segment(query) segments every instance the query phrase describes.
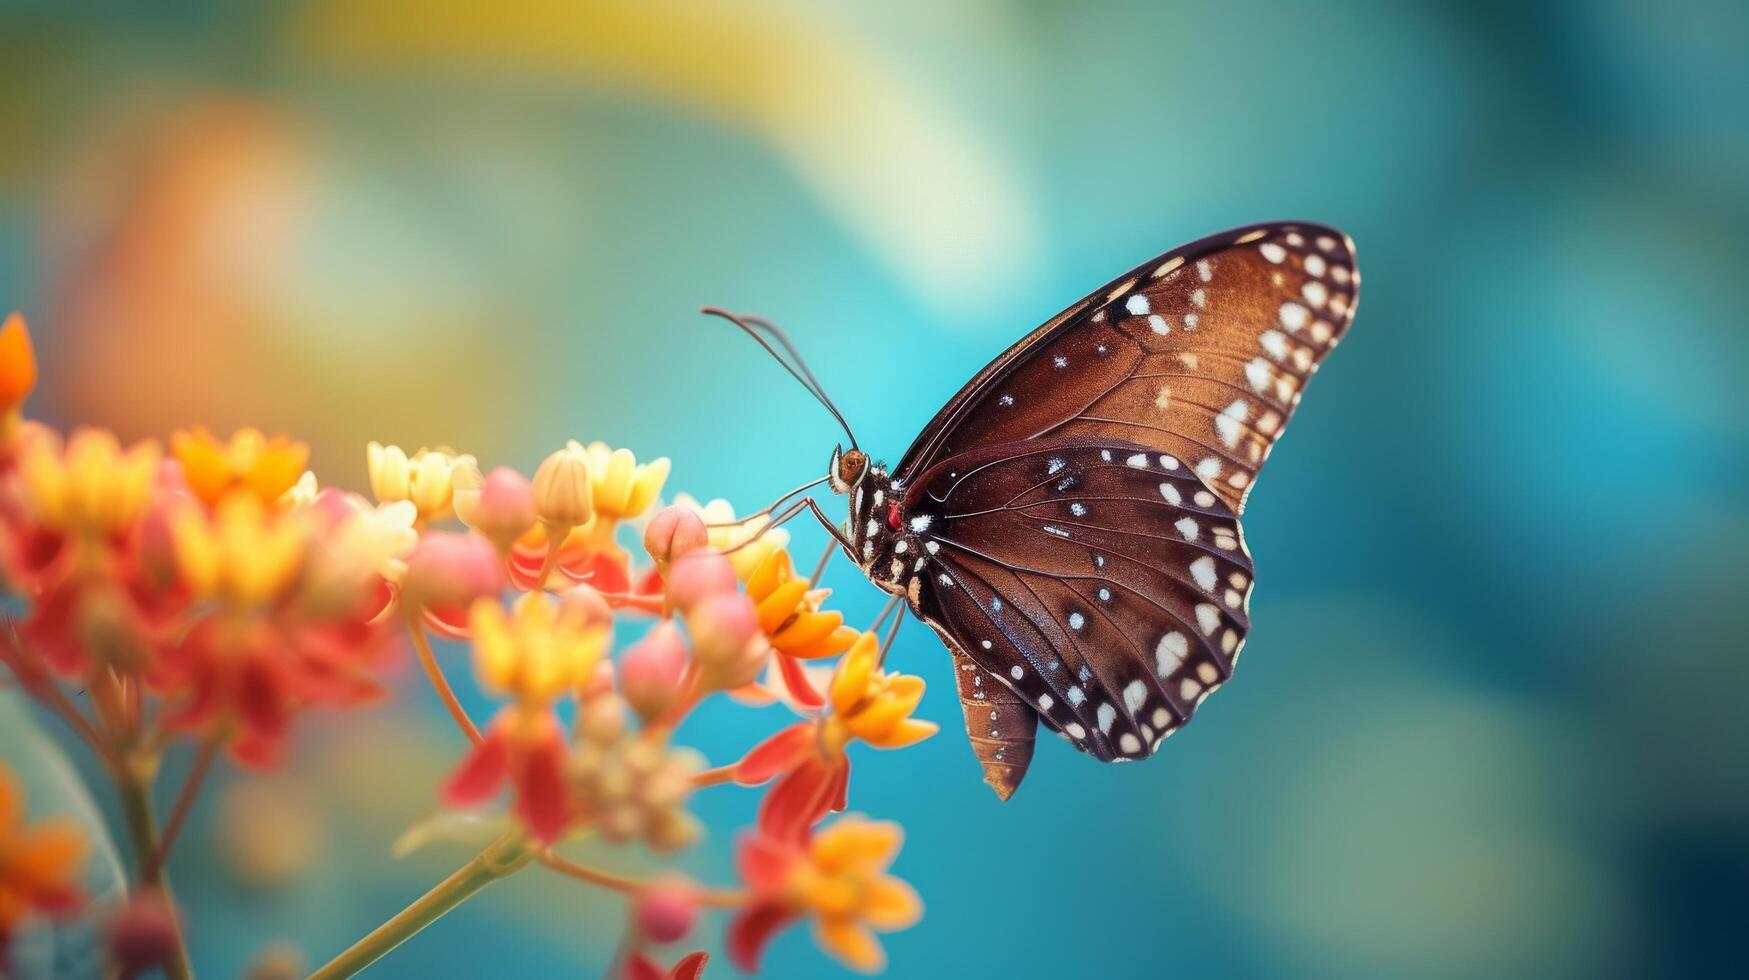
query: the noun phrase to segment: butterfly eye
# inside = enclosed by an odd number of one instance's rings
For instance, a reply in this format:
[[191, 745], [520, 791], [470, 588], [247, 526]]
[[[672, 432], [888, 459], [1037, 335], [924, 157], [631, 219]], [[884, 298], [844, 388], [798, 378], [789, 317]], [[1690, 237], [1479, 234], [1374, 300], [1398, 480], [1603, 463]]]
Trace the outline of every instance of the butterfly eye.
[[853, 485], [859, 481], [866, 471], [868, 460], [867, 455], [855, 448], [844, 453], [839, 457], [837, 465], [837, 477], [840, 482], [847, 485]]

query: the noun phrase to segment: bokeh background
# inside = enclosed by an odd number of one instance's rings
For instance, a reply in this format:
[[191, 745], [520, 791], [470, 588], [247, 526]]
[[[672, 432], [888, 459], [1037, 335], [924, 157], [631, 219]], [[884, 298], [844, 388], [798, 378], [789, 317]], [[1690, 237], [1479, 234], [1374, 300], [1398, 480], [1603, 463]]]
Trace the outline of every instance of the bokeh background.
[[[528, 469], [566, 437], [598, 438], [676, 460], [670, 487], [753, 507], [821, 471], [837, 432], [755, 347], [694, 311], [705, 302], [762, 312], [789, 326], [869, 446], [896, 458], [942, 400], [1007, 343], [1109, 276], [1179, 242], [1248, 221], [1296, 216], [1341, 225], [1357, 240], [1366, 280], [1358, 321], [1270, 464], [1245, 518], [1261, 575], [1245, 669], [1148, 765], [1102, 768], [1050, 738], [1018, 798], [1001, 806], [978, 781], [937, 641], [911, 627], [893, 656], [936, 684], [923, 709], [949, 732], [905, 754], [859, 756], [854, 802], [909, 827], [898, 871], [922, 890], [927, 918], [889, 943], [895, 976], [1601, 976], [1729, 972], [1749, 899], [1745, 550], [1749, 548], [1748, 179], [1749, 7], [1739, 3], [1162, 3], [531, 0], [161, 4], [8, 2], [0, 23], [0, 303], [29, 315], [45, 367], [37, 414], [147, 436], [191, 423], [284, 429], [308, 438], [329, 481], [364, 487], [364, 442], [442, 443]], [[288, 943], [317, 964], [443, 875], [465, 852], [436, 845], [396, 861], [389, 842], [426, 813], [460, 740], [411, 675], [396, 707], [313, 727], [283, 774], [225, 781], [174, 864], [204, 973], [236, 976], [265, 944]], [[620, 905], [549, 875], [506, 882], [398, 951], [372, 975], [593, 975], [612, 953]], [[730, 830], [751, 818], [752, 794], [722, 788], [698, 799], [716, 834], [687, 869], [727, 881]], [[689, 734], [726, 762], [780, 722], [775, 710], [706, 712]], [[819, 977], [827, 964], [800, 930], [773, 947], [771, 976]], [[854, 620], [873, 616], [878, 596], [846, 566], [832, 580]], [[6, 756], [36, 757], [41, 743], [7, 729]]]

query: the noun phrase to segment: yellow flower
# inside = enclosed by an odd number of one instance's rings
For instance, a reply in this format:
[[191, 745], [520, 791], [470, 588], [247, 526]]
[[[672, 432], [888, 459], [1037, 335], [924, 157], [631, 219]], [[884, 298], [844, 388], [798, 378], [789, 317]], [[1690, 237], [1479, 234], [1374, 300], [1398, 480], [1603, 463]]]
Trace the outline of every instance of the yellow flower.
[[252, 494], [263, 503], [275, 503], [297, 483], [309, 457], [309, 445], [282, 434], [269, 439], [257, 428], [244, 428], [235, 432], [227, 443], [222, 443], [203, 427], [174, 432], [171, 441], [172, 454], [181, 463], [185, 481], [195, 495], [209, 506], [214, 506], [235, 488]]
[[106, 430], [81, 429], [74, 432], [63, 452], [52, 440], [31, 441], [20, 467], [27, 500], [36, 519], [50, 530], [110, 536], [135, 523], [146, 505], [156, 474], [161, 451], [155, 442], [142, 442], [124, 451], [116, 437]]
[[79, 899], [77, 879], [85, 848], [84, 836], [77, 826], [66, 820], [47, 820], [32, 826], [26, 826], [24, 800], [12, 772], [0, 763], [0, 953], [4, 952], [10, 933], [26, 915], [36, 912], [65, 913], [71, 911]]
[[172, 526], [179, 568], [194, 594], [200, 599], [214, 599], [239, 609], [271, 605], [292, 585], [303, 568], [313, 526], [301, 512], [279, 513], [270, 510], [252, 494], [238, 491], [224, 498], [210, 516], [191, 506], [175, 516]]
[[0, 327], [0, 412], [12, 415], [34, 389], [37, 378], [37, 368], [33, 344], [24, 319], [18, 312], [12, 312]]
[[[611, 449], [605, 442], [596, 441], [581, 449], [586, 455], [595, 515], [610, 521], [619, 521], [638, 517], [656, 500], [672, 466], [667, 458], [659, 458], [646, 464], [639, 465], [629, 449]], [[567, 448], [575, 449], [579, 446], [574, 440]]]
[[760, 627], [777, 651], [793, 657], [811, 659], [832, 656], [844, 651], [857, 639], [858, 631], [844, 626], [842, 613], [820, 611], [820, 605], [831, 592], [826, 589], [811, 589], [808, 580], [795, 575], [790, 555], [783, 549], [771, 549], [747, 578], [746, 592], [756, 605]]
[[477, 599], [470, 613], [475, 665], [482, 686], [498, 694], [515, 698], [524, 707], [542, 707], [589, 678], [605, 652], [608, 641], [608, 628], [588, 623], [587, 618], [546, 593], [528, 593], [516, 600], [508, 617], [497, 599]]
[[765, 558], [774, 551], [786, 548], [790, 539], [788, 531], [780, 528], [768, 530], [769, 518], [764, 516], [739, 524], [734, 524], [735, 514], [732, 505], [719, 497], [704, 505], [685, 493], [676, 495], [675, 504], [697, 512], [706, 524], [709, 544], [712, 549], [725, 554], [734, 566], [739, 579], [746, 581]]
[[367, 460], [372, 491], [379, 502], [386, 503], [409, 500], [416, 506], [420, 519], [427, 522], [441, 520], [450, 513], [453, 500], [453, 477], [458, 469], [478, 468], [472, 455], [457, 454], [446, 448], [420, 449], [410, 457], [399, 447], [372, 442], [367, 445]]
[[[585, 524], [593, 514], [592, 483], [587, 452], [573, 439], [565, 447], [550, 454], [538, 467], [532, 482], [536, 513], [546, 527], [562, 531]], [[563, 540], [556, 534], [548, 534], [548, 540]]]
[[839, 664], [830, 686], [829, 697], [833, 712], [825, 721], [825, 741], [831, 746], [841, 747], [853, 738], [862, 740], [877, 748], [899, 748], [913, 744], [934, 734], [939, 729], [936, 724], [910, 717], [920, 702], [926, 685], [920, 677], [886, 672], [879, 667], [879, 642], [874, 632], [862, 632]]
[[901, 846], [903, 834], [897, 823], [846, 816], [818, 833], [809, 844], [806, 860], [798, 861], [789, 872], [786, 890], [792, 906], [816, 918], [816, 937], [821, 947], [855, 969], [873, 973], [884, 967], [885, 954], [874, 932], [907, 929], [922, 918], [921, 898], [909, 884], [886, 873]]

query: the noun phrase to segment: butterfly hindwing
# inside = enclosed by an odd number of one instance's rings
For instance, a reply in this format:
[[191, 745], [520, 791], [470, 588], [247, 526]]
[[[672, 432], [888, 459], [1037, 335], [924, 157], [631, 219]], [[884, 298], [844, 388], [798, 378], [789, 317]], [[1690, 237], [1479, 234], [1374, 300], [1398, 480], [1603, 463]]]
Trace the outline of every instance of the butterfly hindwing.
[[1118, 279], [1072, 306], [1004, 353], [962, 389], [923, 431], [895, 472], [908, 479], [950, 456], [1002, 442], [1082, 437], [1130, 443], [1173, 455], [1191, 466], [1236, 513], [1321, 361], [1342, 337], [1353, 318], [1359, 281], [1351, 240], [1336, 230], [1319, 225], [1291, 222], [1242, 227], [1175, 249]]
[[[1082, 750], [1104, 760], [1146, 758], [1164, 737], [1186, 722], [1204, 697], [1228, 678], [1249, 624], [1246, 609], [1254, 572], [1234, 512], [1178, 458], [1122, 442], [1075, 438], [994, 445], [945, 460], [906, 489], [905, 511], [929, 517], [929, 540], [939, 545], [918, 598], [919, 611], [973, 662]], [[968, 708], [970, 734], [982, 734]]]

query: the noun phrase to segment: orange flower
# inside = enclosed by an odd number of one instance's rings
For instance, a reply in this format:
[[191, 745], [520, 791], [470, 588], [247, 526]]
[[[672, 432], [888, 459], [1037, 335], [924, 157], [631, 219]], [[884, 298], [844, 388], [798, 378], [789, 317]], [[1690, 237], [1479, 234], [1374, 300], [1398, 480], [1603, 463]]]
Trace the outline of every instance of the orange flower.
[[754, 748], [736, 767], [736, 780], [744, 785], [758, 785], [776, 777], [777, 781], [761, 803], [758, 822], [763, 833], [779, 839], [797, 839], [829, 812], [845, 808], [849, 773], [848, 744], [859, 740], [884, 750], [912, 745], [937, 732], [937, 725], [910, 717], [920, 701], [926, 684], [916, 676], [886, 673], [878, 666], [879, 644], [874, 632], [863, 632], [839, 664], [830, 685], [828, 700], [831, 711], [824, 717], [791, 725]]
[[838, 655], [857, 640], [858, 631], [843, 625], [842, 613], [820, 611], [820, 605], [831, 592], [826, 589], [812, 589], [810, 581], [795, 574], [790, 556], [785, 549], [771, 549], [747, 579], [747, 593], [757, 606], [760, 626], [779, 654], [802, 659], [814, 659]]
[[25, 321], [21, 314], [13, 311], [0, 326], [0, 412], [8, 417], [7, 430], [16, 420], [17, 410], [34, 388], [37, 378], [37, 368], [34, 349]]
[[234, 489], [246, 491], [264, 504], [274, 504], [299, 482], [309, 458], [309, 445], [282, 434], [267, 439], [259, 429], [245, 427], [233, 433], [228, 442], [221, 442], [202, 426], [180, 430], [171, 435], [172, 454], [181, 464], [185, 481], [192, 492], [211, 508]]
[[813, 919], [817, 944], [847, 965], [862, 972], [878, 972], [886, 962], [876, 931], [897, 931], [914, 925], [922, 915], [922, 902], [909, 884], [886, 873], [901, 846], [903, 834], [898, 824], [848, 816], [808, 839], [791, 841], [756, 835], [745, 840], [738, 854], [740, 873], [756, 895], [753, 903], [731, 923], [727, 946], [731, 957], [743, 970], [754, 970], [764, 946], [781, 929], [800, 917]]
[[75, 910], [81, 901], [76, 879], [85, 852], [82, 832], [68, 820], [48, 820], [29, 827], [24, 823], [25, 810], [21, 792], [11, 771], [0, 763], [0, 958], [14, 929], [30, 914], [66, 915]]

